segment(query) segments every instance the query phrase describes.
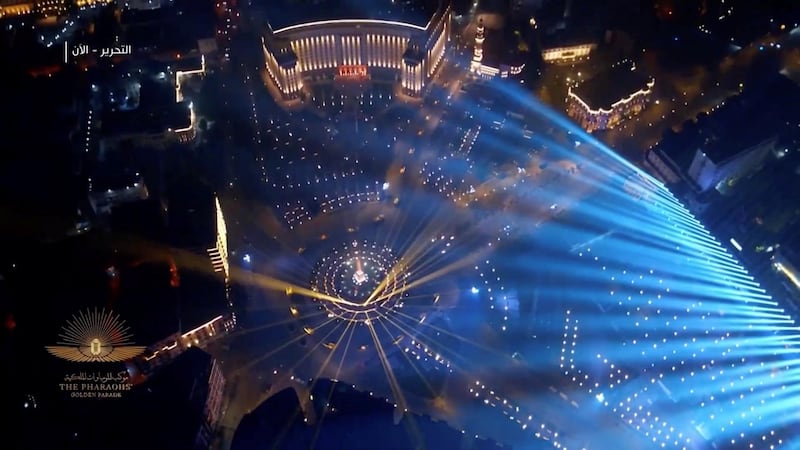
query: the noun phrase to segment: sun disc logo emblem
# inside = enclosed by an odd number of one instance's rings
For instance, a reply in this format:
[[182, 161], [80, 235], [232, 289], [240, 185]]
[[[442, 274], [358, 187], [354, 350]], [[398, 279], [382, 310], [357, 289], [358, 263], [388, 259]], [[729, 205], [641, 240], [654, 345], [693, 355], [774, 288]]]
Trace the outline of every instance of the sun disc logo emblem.
[[45, 346], [47, 352], [56, 357], [73, 362], [122, 362], [138, 356], [145, 351], [145, 347], [133, 345], [130, 332], [124, 321], [117, 315], [110, 311], [94, 309], [80, 312], [67, 321], [59, 335], [60, 341], [54, 346]]

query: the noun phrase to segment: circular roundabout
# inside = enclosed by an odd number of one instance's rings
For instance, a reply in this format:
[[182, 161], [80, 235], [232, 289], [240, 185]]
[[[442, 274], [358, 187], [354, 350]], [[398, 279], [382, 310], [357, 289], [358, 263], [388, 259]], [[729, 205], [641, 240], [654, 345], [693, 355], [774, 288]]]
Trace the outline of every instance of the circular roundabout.
[[312, 274], [311, 289], [320, 295], [315, 301], [323, 306], [335, 318], [349, 321], [364, 322], [380, 316], [397, 306], [402, 306], [402, 299], [405, 295], [405, 288], [408, 275], [390, 248], [366, 241], [355, 240], [331, 251], [318, 261]]

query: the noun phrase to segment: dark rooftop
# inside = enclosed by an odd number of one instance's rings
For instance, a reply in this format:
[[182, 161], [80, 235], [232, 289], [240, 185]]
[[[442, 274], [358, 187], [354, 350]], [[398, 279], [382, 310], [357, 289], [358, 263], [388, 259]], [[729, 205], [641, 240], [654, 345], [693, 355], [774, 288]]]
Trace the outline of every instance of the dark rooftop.
[[494, 67], [498, 67], [502, 65], [518, 66], [525, 62], [525, 57], [524, 53], [527, 48], [521, 37], [516, 34], [514, 29], [509, 26], [499, 30], [486, 30], [486, 38], [483, 45], [484, 53], [483, 64]]
[[540, 45], [542, 49], [545, 49], [595, 43], [601, 43], [602, 33], [593, 29], [582, 27], [568, 27], [566, 28], [561, 28], [540, 34]]
[[437, 10], [442, 1], [438, 0], [290, 0], [256, 0], [258, 7], [265, 10], [271, 27], [275, 30], [294, 25], [317, 21], [343, 19], [373, 19], [390, 20], [404, 22], [424, 27]]
[[[419, 432], [415, 437], [408, 433], [404, 423], [394, 424], [394, 407], [384, 399], [377, 398], [365, 392], [358, 391], [345, 384], [323, 379], [315, 383], [312, 392], [314, 398], [325, 399], [336, 410], [335, 414], [329, 412], [319, 427], [308, 427], [303, 421], [302, 415], [294, 414], [299, 408], [297, 397], [290, 387], [278, 392], [243, 418], [235, 433], [231, 448], [237, 450], [261, 448], [270, 443], [284, 449], [303, 449], [307, 448], [365, 450], [387, 449], [400, 450], [419, 448], [484, 450], [498, 450], [511, 449], [494, 441], [465, 436], [460, 430], [426, 416], [413, 416]], [[322, 414], [324, 405], [316, 401], [313, 406], [319, 418]], [[534, 450], [545, 448], [549, 444], [543, 441], [541, 445], [534, 443], [528, 448]]]
[[735, 239], [746, 248], [753, 249], [765, 242], [780, 242], [783, 236], [790, 236], [800, 222], [800, 177], [797, 171], [800, 159], [795, 152], [796, 157], [786, 157], [791, 160], [773, 160], [766, 163], [762, 171], [742, 179], [734, 188], [731, 195], [719, 195], [704, 213], [711, 226], [725, 225], [735, 225], [740, 232]]
[[621, 64], [613, 68], [598, 75], [574, 88], [573, 92], [577, 95], [593, 109], [601, 108], [608, 109], [619, 100], [627, 97], [638, 90], [646, 88], [646, 84], [651, 78], [642, 72], [637, 70], [631, 70], [630, 66]]
[[191, 125], [191, 114], [188, 102], [179, 102], [164, 107], [144, 110], [123, 111], [108, 113], [103, 120], [103, 133], [107, 135], [147, 133], [161, 133], [169, 129], [181, 129]]
[[767, 108], [763, 114], [750, 114], [722, 114], [718, 116], [705, 116], [698, 121], [701, 143], [701, 147], [711, 161], [720, 164], [742, 151], [757, 145], [766, 140], [777, 137], [777, 130], [774, 126], [775, 114]]
[[211, 187], [200, 181], [196, 181], [186, 174], [180, 174], [171, 182], [168, 194], [169, 202], [168, 214], [170, 227], [171, 244], [179, 248], [192, 250], [197, 249], [203, 251], [214, 246], [216, 239], [216, 230], [215, 193]]
[[785, 131], [800, 119], [800, 115], [793, 106], [800, 103], [800, 87], [783, 75], [775, 74], [749, 86], [739, 95], [729, 99], [712, 114], [701, 114], [693, 121], [687, 121], [680, 133], [667, 133], [658, 146], [682, 169], [688, 168], [697, 149], [702, 148], [710, 160], [720, 163], [740, 152], [773, 137], [787, 138]]
[[210, 0], [194, 0], [190, 1], [178, 1], [173, 6], [166, 6], [152, 10], [124, 10], [121, 15], [120, 20], [124, 34], [125, 43], [131, 45], [135, 48], [146, 48], [150, 47], [166, 50], [184, 52], [197, 48], [197, 40], [214, 36], [214, 28], [216, 20], [214, 13], [214, 2]]

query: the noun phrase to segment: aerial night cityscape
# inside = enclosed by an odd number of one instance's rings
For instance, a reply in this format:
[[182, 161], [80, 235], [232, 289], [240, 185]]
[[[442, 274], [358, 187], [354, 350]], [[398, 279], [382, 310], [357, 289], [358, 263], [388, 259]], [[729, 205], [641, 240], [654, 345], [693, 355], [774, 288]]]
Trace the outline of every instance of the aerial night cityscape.
[[800, 450], [800, 357], [800, 221], [800, 0], [0, 0], [0, 58], [5, 68], [0, 162], [0, 316], [2, 324], [3, 449], [158, 450], [646, 450]]

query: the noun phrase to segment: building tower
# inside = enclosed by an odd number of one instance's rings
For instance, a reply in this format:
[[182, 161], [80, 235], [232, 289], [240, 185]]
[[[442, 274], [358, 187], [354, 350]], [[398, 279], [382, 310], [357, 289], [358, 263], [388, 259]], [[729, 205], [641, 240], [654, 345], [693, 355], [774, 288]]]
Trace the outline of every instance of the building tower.
[[485, 30], [482, 18], [479, 20], [475, 38], [474, 43], [474, 47], [473, 56], [471, 64], [471, 71], [475, 73], [479, 73], [481, 68], [483, 56], [483, 49], [482, 47], [485, 40]]

